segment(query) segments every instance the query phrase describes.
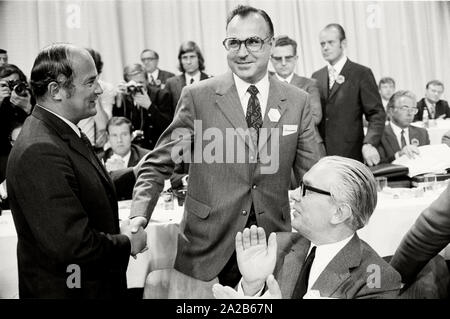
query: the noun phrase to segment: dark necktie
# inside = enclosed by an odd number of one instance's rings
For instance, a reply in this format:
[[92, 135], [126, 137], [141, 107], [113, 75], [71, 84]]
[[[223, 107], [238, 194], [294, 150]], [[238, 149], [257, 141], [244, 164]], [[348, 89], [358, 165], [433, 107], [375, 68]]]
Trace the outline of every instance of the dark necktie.
[[247, 91], [251, 95], [248, 102], [246, 117], [246, 120], [249, 128], [254, 128], [258, 134], [259, 136], [259, 130], [261, 127], [263, 122], [262, 119], [261, 108], [259, 100], [257, 96], [259, 92], [255, 85], [250, 85]]
[[105, 172], [103, 165], [100, 161], [96, 154], [90, 141], [86, 135], [80, 129], [81, 139], [88, 149], [89, 150], [88, 153], [91, 161], [100, 168], [101, 171]]
[[311, 250], [311, 251], [306, 260], [302, 268], [298, 279], [293, 292], [292, 299], [302, 299], [306, 292], [308, 288], [308, 284], [309, 276], [312, 264], [315, 258], [316, 246], [314, 246]]
[[150, 85], [151, 85], [155, 86], [156, 84], [156, 83], [153, 76], [151, 74], [150, 76]]
[[401, 130], [401, 149], [403, 149], [406, 145], [406, 140], [404, 134], [404, 130]]
[[191, 77], [190, 84], [193, 84], [194, 83], [194, 79], [192, 78]]

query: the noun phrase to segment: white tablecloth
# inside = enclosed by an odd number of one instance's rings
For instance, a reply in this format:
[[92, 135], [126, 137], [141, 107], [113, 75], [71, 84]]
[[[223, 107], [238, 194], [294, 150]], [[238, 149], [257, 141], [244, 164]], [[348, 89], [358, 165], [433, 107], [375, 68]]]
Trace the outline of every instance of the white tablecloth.
[[[429, 126], [427, 129], [429, 136], [430, 140], [430, 144], [441, 144], [442, 138], [444, 134], [448, 131], [450, 131], [450, 119], [439, 119], [435, 120], [430, 120], [429, 122]], [[423, 122], [413, 122], [412, 125], [423, 128]]]

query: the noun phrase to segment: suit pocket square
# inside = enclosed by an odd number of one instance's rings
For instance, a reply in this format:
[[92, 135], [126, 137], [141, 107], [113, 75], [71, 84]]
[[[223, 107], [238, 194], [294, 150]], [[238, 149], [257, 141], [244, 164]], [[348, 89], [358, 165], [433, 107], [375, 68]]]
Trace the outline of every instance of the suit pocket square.
[[286, 136], [297, 132], [297, 127], [299, 126], [295, 125], [283, 125], [283, 129], [282, 136]]

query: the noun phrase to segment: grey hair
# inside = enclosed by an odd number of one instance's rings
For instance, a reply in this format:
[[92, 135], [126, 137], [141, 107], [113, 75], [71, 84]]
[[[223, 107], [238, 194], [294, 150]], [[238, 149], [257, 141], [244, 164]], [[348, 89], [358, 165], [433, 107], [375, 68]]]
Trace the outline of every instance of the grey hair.
[[411, 99], [414, 103], [413, 103], [415, 106], [416, 102], [416, 97], [414, 93], [408, 90], [401, 90], [394, 93], [389, 100], [387, 105], [387, 109], [394, 108], [395, 106], [395, 102], [402, 97], [407, 97]]
[[375, 178], [369, 168], [361, 162], [348, 158], [337, 156], [328, 156], [323, 158], [318, 162], [334, 168], [338, 177], [335, 183], [330, 186], [330, 192], [337, 203], [348, 205], [352, 213], [352, 217], [349, 221], [349, 226], [355, 231], [365, 226], [368, 222], [377, 204], [377, 190]]

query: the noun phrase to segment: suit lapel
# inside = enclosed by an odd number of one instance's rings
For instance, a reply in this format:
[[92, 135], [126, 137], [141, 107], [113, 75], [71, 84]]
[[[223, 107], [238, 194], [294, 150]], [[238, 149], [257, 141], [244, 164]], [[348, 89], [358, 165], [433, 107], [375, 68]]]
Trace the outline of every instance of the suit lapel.
[[[245, 117], [233, 78], [231, 72], [229, 72], [223, 77], [225, 77], [224, 81], [219, 81], [220, 83], [216, 91], [216, 103], [221, 111], [232, 125], [235, 128], [241, 128], [247, 131], [248, 127]], [[244, 136], [240, 135], [244, 140], [247, 146], [250, 147], [248, 139]]]
[[339, 75], [343, 76], [344, 78], [344, 82], [340, 84], [335, 81], [332, 88], [328, 98], [329, 101], [336, 93], [345, 82], [345, 80], [349, 79], [349, 77], [351, 70], [351, 65], [352, 63], [348, 58], [342, 69]]
[[[259, 140], [258, 144], [259, 144], [258, 148], [259, 152], [265, 145], [269, 139], [271, 135], [272, 129], [277, 127], [280, 121], [287, 109], [286, 99], [281, 83], [272, 77], [269, 77], [269, 94], [264, 117], [263, 118], [263, 123], [262, 128], [265, 128], [267, 130], [267, 134], [260, 134]], [[276, 121], [271, 121], [268, 114], [271, 109], [274, 109], [278, 111], [280, 115], [279, 119]]]
[[387, 124], [386, 127], [384, 135], [384, 137], [387, 143], [388, 143], [392, 150], [392, 153], [394, 153], [400, 150], [400, 146], [391, 126], [391, 124]]
[[91, 163], [92, 166], [96, 169], [99, 174], [104, 180], [109, 187], [113, 188], [111, 179], [110, 179], [109, 175], [103, 166], [97, 158], [92, 158], [96, 156], [94, 153], [90, 154], [89, 150], [82, 140], [69, 126], [56, 116], [49, 112], [39, 106], [36, 106], [33, 112], [33, 115], [40, 119], [53, 128], [53, 129], [62, 139], [66, 141], [71, 148], [82, 156]]
[[[321, 297], [331, 297], [346, 279], [350, 277], [350, 269], [357, 267], [361, 264], [361, 253], [359, 237], [355, 234], [346, 246], [345, 245], [330, 262], [319, 276], [318, 278], [311, 288], [311, 290], [319, 290]], [[341, 298], [344, 296], [336, 296]]]
[[202, 72], [201, 71], [200, 77], [200, 81], [204, 80], [209, 78], [210, 77], [206, 74]]

